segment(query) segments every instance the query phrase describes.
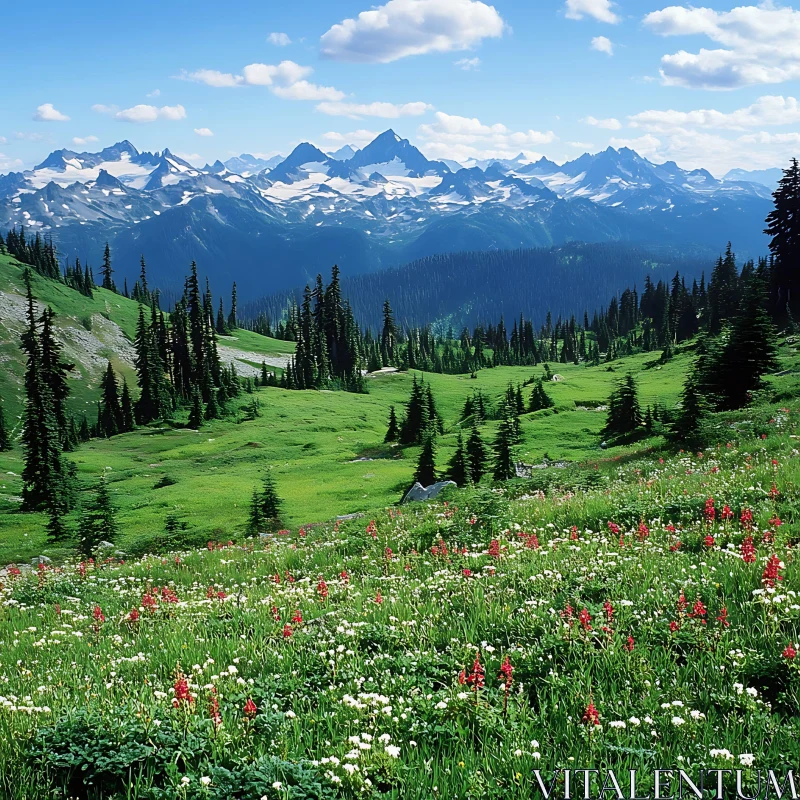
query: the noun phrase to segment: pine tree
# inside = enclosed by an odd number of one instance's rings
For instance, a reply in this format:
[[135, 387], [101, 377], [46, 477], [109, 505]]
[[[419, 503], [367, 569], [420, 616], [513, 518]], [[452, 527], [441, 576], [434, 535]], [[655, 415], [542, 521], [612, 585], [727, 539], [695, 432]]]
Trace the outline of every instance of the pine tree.
[[494, 445], [494, 458], [493, 476], [495, 481], [503, 481], [508, 480], [516, 476], [516, 469], [513, 448], [516, 438], [514, 422], [515, 416], [511, 407], [506, 404], [504, 416], [500, 423]]
[[419, 457], [414, 477], [415, 481], [426, 487], [431, 485], [436, 482], [435, 461], [436, 448], [435, 441], [435, 431], [429, 427], [427, 431], [423, 434], [422, 448]]
[[469, 463], [469, 470], [471, 479], [473, 483], [478, 484], [486, 471], [488, 456], [487, 451], [479, 430], [474, 420], [467, 443], [467, 452]]
[[212, 389], [210, 392], [208, 401], [205, 412], [205, 419], [209, 420], [218, 419], [221, 417], [221, 410], [218, 402], [216, 390]]
[[192, 429], [199, 429], [203, 423], [204, 412], [201, 393], [197, 387], [195, 387], [192, 397], [192, 404], [187, 426]]
[[229, 313], [227, 322], [229, 330], [234, 330], [238, 327], [237, 308], [237, 291], [235, 280], [232, 287], [231, 302], [231, 309]]
[[773, 258], [771, 271], [772, 307], [779, 320], [784, 321], [793, 315], [797, 317], [800, 312], [800, 281], [797, 266], [800, 261], [800, 168], [796, 157], [784, 172], [777, 188], [773, 194], [774, 208], [766, 220], [767, 227], [764, 232], [771, 237], [769, 248]]
[[390, 405], [390, 409], [388, 427], [384, 440], [385, 443], [388, 443], [397, 441], [399, 434], [398, 422], [394, 405]]
[[0, 403], [0, 452], [8, 451], [12, 449], [12, 445], [10, 433], [7, 427], [5, 416], [4, 408], [2, 403]]
[[637, 394], [637, 388], [633, 376], [629, 373], [617, 386], [610, 396], [608, 404], [609, 408], [606, 424], [602, 432], [603, 437], [627, 436], [634, 433], [641, 427], [643, 422]]
[[36, 318], [30, 271], [26, 269], [24, 276], [26, 288], [26, 327], [20, 338], [22, 349], [26, 356], [26, 365], [24, 383], [26, 400], [23, 421], [22, 441], [24, 454], [22, 505], [23, 512], [60, 504], [67, 489], [65, 467], [61, 455], [62, 449], [57, 421], [55, 417], [54, 406], [49, 387], [42, 370], [42, 353]]
[[121, 431], [126, 432], [134, 430], [135, 424], [133, 405], [127, 380], [123, 377], [123, 387], [120, 400], [121, 418], [122, 422]]
[[55, 315], [51, 308], [46, 307], [40, 319], [41, 331], [39, 336], [40, 350], [40, 366], [42, 378], [47, 387], [50, 400], [52, 401], [52, 411], [58, 431], [59, 439], [63, 448], [68, 449], [70, 445], [68, 433], [68, 420], [66, 404], [70, 391], [67, 375], [74, 368], [73, 364], [66, 363], [61, 356], [62, 348], [55, 335], [54, 326]]
[[729, 335], [720, 348], [716, 357], [711, 359], [710, 379], [721, 409], [735, 409], [746, 405], [750, 398], [750, 393], [762, 388], [764, 375], [777, 369], [777, 334], [773, 323], [766, 309], [767, 294], [764, 277], [758, 272], [751, 277], [743, 294], [742, 303], [730, 329]]
[[460, 429], [457, 436], [456, 450], [448, 464], [446, 478], [456, 483], [459, 487], [463, 487], [469, 483], [471, 478], [470, 471], [469, 456]]
[[671, 438], [682, 444], [692, 447], [702, 444], [702, 432], [708, 416], [709, 404], [700, 389], [697, 370], [693, 369], [687, 376], [681, 395], [681, 407], [678, 412], [671, 428]]
[[278, 494], [274, 480], [269, 469], [265, 474], [262, 485], [261, 490], [255, 489], [252, 497], [249, 522], [248, 526], [250, 533], [260, 533], [267, 527], [274, 529], [281, 526], [281, 512], [282, 502]]
[[94, 496], [92, 501], [88, 507], [83, 509], [79, 531], [79, 550], [86, 557], [92, 557], [101, 541], [113, 542], [116, 537], [118, 529], [116, 519], [116, 513], [110, 498], [105, 478], [102, 478], [96, 485]]
[[123, 419], [116, 378], [111, 362], [109, 360], [106, 372], [100, 384], [101, 395], [99, 416], [98, 421], [101, 434], [107, 437], [113, 436], [124, 430]]
[[111, 265], [111, 258], [109, 244], [106, 242], [101, 270], [102, 278], [102, 288], [105, 289], [116, 292], [117, 290], [112, 275], [114, 271]]
[[400, 444], [407, 445], [420, 443], [429, 421], [429, 409], [428, 400], [422, 384], [417, 381], [416, 376], [414, 376], [412, 387], [403, 422], [400, 428], [399, 437]]

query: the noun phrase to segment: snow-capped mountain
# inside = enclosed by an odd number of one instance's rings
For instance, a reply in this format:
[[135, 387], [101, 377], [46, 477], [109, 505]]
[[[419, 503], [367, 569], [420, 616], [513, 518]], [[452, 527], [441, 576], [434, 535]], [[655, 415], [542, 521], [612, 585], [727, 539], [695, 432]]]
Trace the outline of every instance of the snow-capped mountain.
[[300, 143], [287, 157], [266, 159], [247, 154], [198, 168], [170, 152], [140, 152], [126, 140], [95, 153], [57, 150], [30, 171], [0, 176], [0, 226], [22, 225], [53, 236], [63, 256], [96, 262], [104, 241], [111, 241], [118, 273], [134, 278], [140, 253], [144, 252], [163, 286], [178, 285], [189, 261], [197, 260], [212, 277], [235, 276], [241, 289], [261, 293], [301, 283], [336, 260], [347, 272], [368, 271], [438, 252], [556, 244], [572, 240], [656, 242], [715, 253], [731, 238], [739, 251], [760, 254], [765, 246], [761, 231], [770, 201], [770, 188], [753, 180], [738, 180], [738, 172], [720, 181], [704, 170], [685, 171], [672, 162], [656, 165], [626, 147], [583, 156], [560, 165], [544, 158], [530, 163], [521, 155], [514, 159], [477, 162], [465, 168], [456, 162], [431, 160], [407, 140], [388, 130], [360, 150], [346, 146], [330, 154], [309, 143]]

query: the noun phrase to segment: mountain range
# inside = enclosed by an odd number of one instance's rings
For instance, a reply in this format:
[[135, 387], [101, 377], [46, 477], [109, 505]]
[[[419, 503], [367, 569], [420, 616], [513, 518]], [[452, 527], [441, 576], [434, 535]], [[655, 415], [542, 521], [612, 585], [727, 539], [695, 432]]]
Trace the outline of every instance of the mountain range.
[[98, 264], [105, 241], [111, 244], [118, 284], [137, 275], [140, 254], [144, 254], [159, 286], [178, 289], [191, 260], [220, 288], [235, 279], [244, 295], [257, 296], [303, 284], [337, 262], [346, 275], [370, 272], [439, 253], [550, 246], [576, 241], [666, 244], [694, 255], [715, 256], [731, 238], [739, 255], [759, 256], [767, 249], [762, 223], [771, 206], [770, 180], [774, 177], [737, 171], [719, 180], [703, 169], [683, 170], [673, 162], [655, 164], [626, 147], [584, 155], [560, 165], [545, 158], [530, 163], [523, 157], [478, 162], [466, 167], [452, 161], [430, 160], [411, 143], [388, 129], [360, 150], [348, 145], [330, 154], [309, 143], [300, 143], [288, 156], [267, 158], [246, 154], [198, 168], [169, 151], [141, 152], [126, 140], [95, 153], [56, 150], [31, 170], [0, 176], [0, 227], [23, 226], [52, 236], [62, 256]]

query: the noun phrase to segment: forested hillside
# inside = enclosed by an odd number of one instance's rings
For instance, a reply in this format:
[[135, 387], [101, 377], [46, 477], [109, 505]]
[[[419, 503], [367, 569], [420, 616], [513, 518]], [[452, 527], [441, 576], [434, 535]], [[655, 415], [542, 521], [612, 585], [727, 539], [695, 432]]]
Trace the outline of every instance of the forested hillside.
[[[420, 327], [439, 321], [458, 330], [465, 325], [485, 324], [497, 320], [502, 313], [511, 318], [522, 313], [537, 326], [543, 323], [548, 312], [555, 316], [580, 315], [606, 305], [611, 297], [629, 287], [642, 286], [647, 275], [656, 283], [661, 279], [669, 281], [678, 270], [687, 280], [699, 279], [712, 262], [705, 253], [690, 257], [668, 247], [656, 248], [614, 244], [574, 244], [552, 248], [462, 252], [429, 257], [395, 268], [375, 273], [341, 278], [342, 293], [349, 301], [359, 322], [377, 331], [382, 323], [381, 309], [386, 298], [390, 301], [397, 323], [404, 327]], [[242, 315], [253, 319], [263, 312], [273, 321], [281, 319], [292, 300], [302, 303], [302, 291], [300, 287], [293, 292], [278, 294], [242, 305]]]

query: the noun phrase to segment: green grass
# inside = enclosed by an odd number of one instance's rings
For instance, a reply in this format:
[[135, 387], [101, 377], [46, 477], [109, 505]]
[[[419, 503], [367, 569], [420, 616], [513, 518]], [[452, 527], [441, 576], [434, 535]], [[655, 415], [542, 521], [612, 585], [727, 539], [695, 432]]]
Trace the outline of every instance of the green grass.
[[[738, 441], [696, 454], [642, 457], [606, 470], [561, 470], [491, 489], [454, 492], [443, 503], [373, 511], [366, 519], [210, 550], [203, 548], [81, 569], [77, 563], [8, 578], [0, 593], [0, 794], [22, 800], [83, 796], [95, 800], [259, 800], [381, 799], [524, 800], [537, 795], [533, 769], [549, 777], [555, 769], [639, 770], [639, 797], [652, 792], [653, 769], [742, 769], [743, 789], [755, 796], [755, 769], [785, 770], [800, 758], [800, 670], [783, 649], [800, 638], [797, 492], [800, 464], [795, 454], [799, 410], [796, 398], [787, 412], [768, 406], [751, 413], [752, 427]], [[738, 520], [743, 509], [753, 510], [754, 563], [739, 558], [747, 530]], [[782, 560], [774, 592], [766, 590], [761, 576], [774, 553]], [[458, 678], [471, 673], [478, 653], [486, 682], [477, 692]], [[183, 673], [192, 699], [172, 705], [177, 678]], [[514, 671], [507, 696], [499, 676], [506, 656]], [[599, 727], [582, 722], [590, 701], [601, 715]], [[703, 508], [713, 496], [717, 518], [708, 525]], [[249, 698], [257, 708], [251, 721], [243, 713]], [[726, 503], [734, 510], [730, 522], [719, 517]], [[210, 719], [216, 697], [222, 726]], [[733, 797], [735, 781], [729, 773], [724, 788]], [[155, 594], [159, 600], [151, 612], [144, 601]], [[375, 539], [364, 528], [374, 518]]]

